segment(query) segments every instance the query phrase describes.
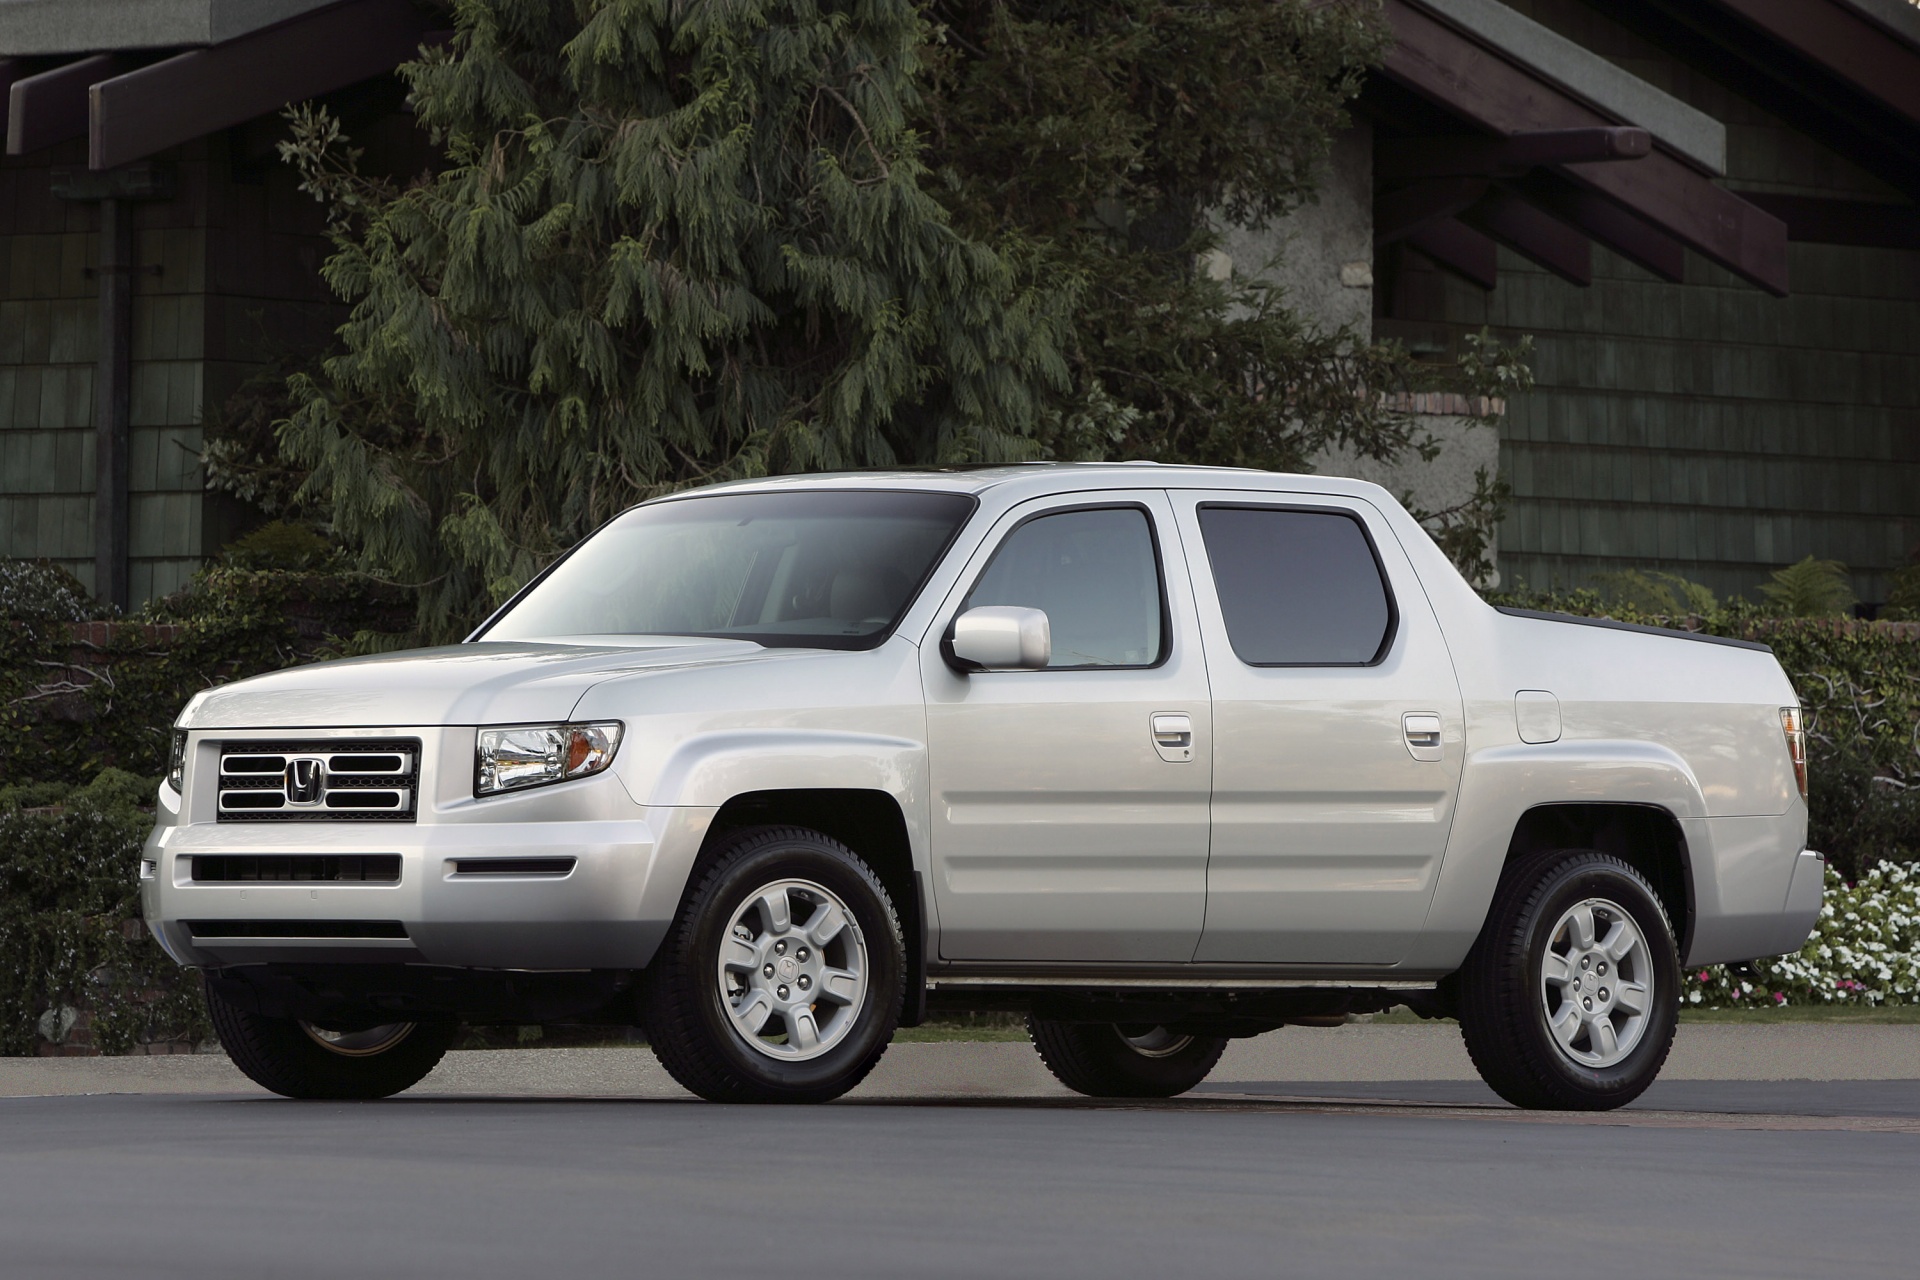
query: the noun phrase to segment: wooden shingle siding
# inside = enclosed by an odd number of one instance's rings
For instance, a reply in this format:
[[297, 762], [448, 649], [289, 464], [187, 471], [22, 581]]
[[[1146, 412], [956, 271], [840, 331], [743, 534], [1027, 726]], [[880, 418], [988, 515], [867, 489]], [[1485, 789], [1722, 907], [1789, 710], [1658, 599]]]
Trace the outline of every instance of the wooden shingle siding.
[[[275, 352], [321, 350], [342, 313], [318, 274], [324, 248], [320, 209], [296, 190], [292, 172], [272, 162], [236, 176], [227, 162], [227, 138], [221, 134], [156, 157], [176, 174], [174, 199], [135, 205], [130, 432], [131, 597], [136, 602], [181, 586], [232, 522], [209, 517], [200, 456], [205, 416]], [[93, 378], [98, 338], [96, 207], [51, 196], [50, 168], [86, 164], [85, 144], [75, 141], [37, 155], [0, 160], [0, 556], [52, 557], [92, 586]]]
[[[1659, 568], [1682, 574], [1725, 594], [1750, 594], [1773, 570], [1810, 554], [1847, 562], [1863, 600], [1885, 600], [1888, 575], [1920, 547], [1920, 253], [1797, 243], [1790, 247], [1791, 297], [1775, 300], [1689, 253], [1684, 284], [1669, 284], [1595, 245], [1592, 286], [1578, 289], [1503, 249], [1498, 287], [1489, 294], [1407, 253], [1398, 314], [1376, 322], [1380, 334], [1456, 350], [1463, 336], [1487, 324], [1506, 336], [1534, 335], [1536, 389], [1512, 400], [1502, 427], [1501, 461], [1514, 495], [1498, 543], [1504, 581], [1570, 587], [1619, 568]], [[1898, 193], [1749, 100], [1673, 59], [1579, 0], [1507, 0], [1512, 6], [1727, 124], [1729, 187], [1839, 198], [1900, 201]]]

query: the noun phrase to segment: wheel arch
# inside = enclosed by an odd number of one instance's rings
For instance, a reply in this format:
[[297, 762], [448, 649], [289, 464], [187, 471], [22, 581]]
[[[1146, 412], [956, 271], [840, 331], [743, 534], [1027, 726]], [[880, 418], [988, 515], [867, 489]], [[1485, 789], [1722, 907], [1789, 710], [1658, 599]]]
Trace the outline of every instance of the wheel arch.
[[1689, 953], [1695, 922], [1695, 896], [1690, 856], [1684, 829], [1675, 813], [1659, 805], [1615, 802], [1557, 802], [1534, 805], [1521, 815], [1510, 836], [1503, 867], [1540, 850], [1558, 848], [1590, 849], [1618, 857], [1645, 877], [1668, 914], [1681, 957]]
[[925, 1020], [925, 944], [927, 932], [925, 896], [915, 862], [907, 818], [896, 796], [881, 789], [820, 787], [764, 790], [736, 794], [721, 805], [708, 827], [700, 857], [704, 860], [735, 831], [764, 826], [799, 826], [815, 831], [847, 846], [869, 864], [892, 899], [900, 921], [907, 963], [905, 978], [906, 999], [900, 1026], [916, 1026]]

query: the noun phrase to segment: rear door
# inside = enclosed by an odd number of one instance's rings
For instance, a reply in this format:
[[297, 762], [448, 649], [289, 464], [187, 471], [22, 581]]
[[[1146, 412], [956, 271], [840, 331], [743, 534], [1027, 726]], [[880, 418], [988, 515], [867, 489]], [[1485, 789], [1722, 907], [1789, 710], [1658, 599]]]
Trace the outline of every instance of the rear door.
[[1463, 713], [1457, 681], [1435, 617], [1404, 554], [1376, 511], [1365, 502], [1315, 495], [1172, 493], [1189, 559], [1209, 666], [1214, 716], [1214, 786], [1206, 922], [1196, 961], [1389, 964], [1402, 958], [1421, 927], [1447, 840], [1463, 760]]
[[[1199, 939], [1205, 904], [1211, 776], [1207, 680], [1188, 578], [1167, 497], [1157, 490], [1063, 495], [1022, 505], [1002, 518], [967, 569], [921, 647], [931, 776], [933, 883], [943, 958], [982, 961], [1186, 962]], [[980, 605], [1019, 605], [1048, 612], [1054, 661], [1044, 670], [955, 673], [942, 658], [940, 640], [958, 612]]]

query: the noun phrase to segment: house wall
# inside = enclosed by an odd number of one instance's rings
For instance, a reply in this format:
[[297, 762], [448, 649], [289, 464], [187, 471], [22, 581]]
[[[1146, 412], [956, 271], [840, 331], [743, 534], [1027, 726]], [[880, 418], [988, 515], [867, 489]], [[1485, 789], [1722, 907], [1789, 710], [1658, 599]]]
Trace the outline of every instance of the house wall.
[[[1920, 547], [1920, 253], [1794, 243], [1790, 250], [1791, 297], [1776, 300], [1689, 253], [1685, 284], [1669, 284], [1595, 245], [1593, 285], [1572, 286], [1502, 249], [1498, 289], [1485, 293], [1409, 251], [1396, 255], [1396, 279], [1376, 292], [1376, 331], [1437, 355], [1457, 350], [1462, 336], [1488, 324], [1505, 336], [1534, 335], [1536, 390], [1513, 399], [1501, 427], [1500, 461], [1514, 493], [1499, 539], [1502, 576], [1534, 586], [1579, 585], [1608, 570], [1634, 566], [1674, 571], [1725, 594], [1748, 594], [1775, 569], [1810, 554], [1847, 563], [1862, 600], [1885, 600], [1888, 575]], [[1765, 110], [1661, 52], [1577, 0], [1511, 0], [1513, 7], [1727, 124], [1729, 188], [1897, 202], [1896, 192]]]
[[[324, 248], [319, 208], [296, 191], [292, 173], [277, 163], [231, 164], [228, 135], [221, 133], [156, 158], [173, 169], [177, 191], [170, 200], [135, 203], [130, 416], [130, 596], [134, 604], [176, 589], [234, 530], [239, 513], [231, 502], [206, 492], [200, 457], [205, 417], [278, 351], [319, 351], [339, 310], [318, 274]], [[86, 141], [77, 139], [33, 155], [0, 159], [0, 557], [53, 559], [93, 588], [94, 378], [99, 335], [97, 206], [52, 195], [52, 169], [86, 164]]]

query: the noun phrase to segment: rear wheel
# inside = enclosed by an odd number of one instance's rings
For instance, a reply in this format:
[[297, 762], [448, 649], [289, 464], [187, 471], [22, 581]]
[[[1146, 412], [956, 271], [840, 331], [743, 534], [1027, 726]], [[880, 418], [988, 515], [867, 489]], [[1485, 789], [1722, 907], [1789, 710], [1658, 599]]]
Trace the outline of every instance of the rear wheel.
[[1032, 1041], [1049, 1070], [1066, 1086], [1086, 1096], [1109, 1098], [1140, 1097], [1171, 1097], [1188, 1091], [1206, 1079], [1228, 1045], [1226, 1038], [1178, 1034], [1160, 1026], [1056, 1021], [1030, 1016], [1027, 1022]]
[[207, 999], [210, 1017], [224, 1049], [240, 1071], [269, 1091], [297, 1099], [379, 1099], [403, 1092], [428, 1075], [450, 1047], [458, 1026], [452, 1022], [415, 1023], [405, 1022], [342, 1031], [295, 1019], [270, 1017], [236, 1007], [209, 989]]
[[857, 1085], [884, 1054], [901, 1012], [905, 968], [904, 947], [893, 905], [875, 873], [853, 851], [817, 832], [796, 828], [758, 828], [739, 832], [707, 864], [646, 974], [645, 1031], [662, 1065], [687, 1089], [713, 1101], [808, 1102], [831, 1100]]
[[1535, 1109], [1606, 1110], [1629, 1103], [1649, 1086], [1665, 1061], [1677, 1026], [1679, 977], [1677, 949], [1664, 909], [1641, 875], [1616, 857], [1592, 851], [1546, 851], [1516, 862], [1503, 879], [1485, 927], [1459, 976], [1460, 1016], [1466, 1047], [1484, 1079], [1499, 1095], [1518, 1106]]

